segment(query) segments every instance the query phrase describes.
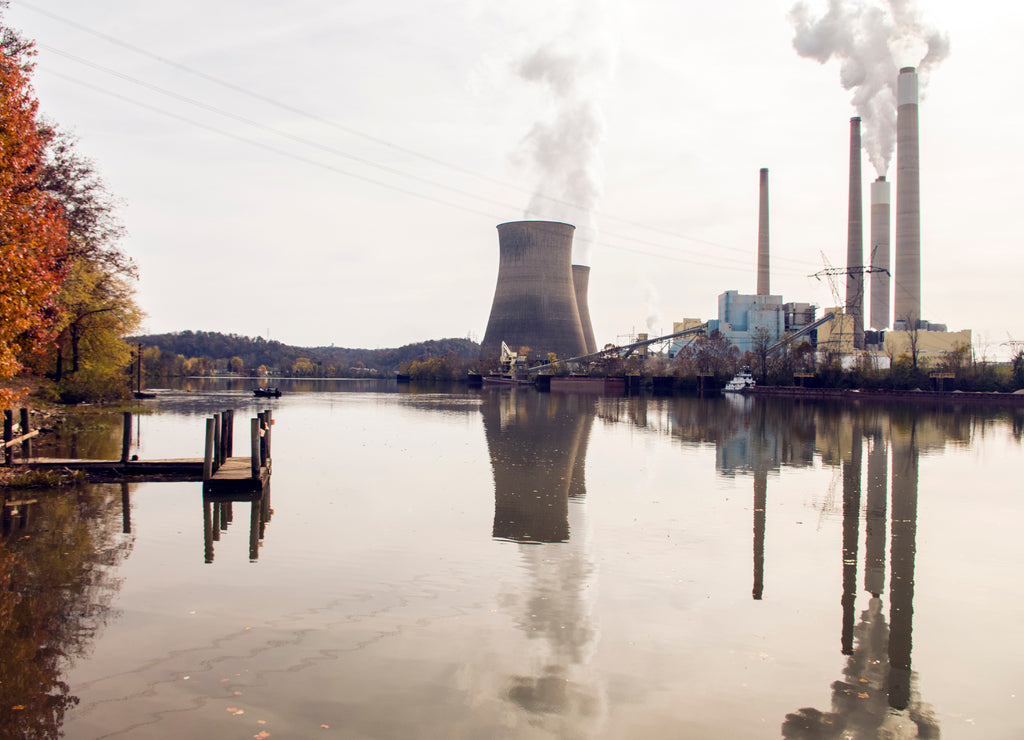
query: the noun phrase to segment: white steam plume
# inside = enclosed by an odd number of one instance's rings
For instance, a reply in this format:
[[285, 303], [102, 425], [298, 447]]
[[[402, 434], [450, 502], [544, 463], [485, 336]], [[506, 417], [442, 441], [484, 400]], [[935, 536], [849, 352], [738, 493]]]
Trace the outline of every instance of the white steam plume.
[[600, 99], [615, 66], [617, 44], [612, 33], [608, 5], [602, 2], [580, 2], [563, 32], [547, 42], [532, 49], [518, 60], [515, 70], [521, 79], [543, 86], [549, 94], [552, 108], [548, 116], [536, 122], [519, 144], [519, 158], [527, 160], [538, 177], [534, 193], [525, 211], [525, 217], [565, 221], [577, 226], [575, 263], [589, 264], [589, 247], [597, 239], [596, 214], [602, 191], [603, 168], [599, 150], [605, 128]]
[[925, 24], [913, 0], [829, 0], [824, 15], [814, 18], [806, 3], [799, 2], [791, 8], [789, 17], [795, 31], [793, 46], [799, 54], [824, 64], [834, 57], [840, 62], [840, 81], [844, 89], [853, 91], [852, 102], [863, 123], [862, 145], [878, 175], [886, 175], [895, 147], [896, 121], [896, 85], [899, 69], [903, 66], [917, 66], [922, 92], [925, 87], [929, 72], [950, 54], [948, 36]]

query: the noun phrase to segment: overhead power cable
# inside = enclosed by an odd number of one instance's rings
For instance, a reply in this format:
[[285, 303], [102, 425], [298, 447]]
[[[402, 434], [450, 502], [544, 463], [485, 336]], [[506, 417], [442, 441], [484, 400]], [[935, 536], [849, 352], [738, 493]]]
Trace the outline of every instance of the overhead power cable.
[[[18, 0], [19, 6], [53, 19], [108, 42], [186, 73], [294, 114], [408, 155], [454, 171], [527, 194], [534, 194], [531, 190], [515, 184], [506, 182], [341, 124], [268, 96], [167, 58], [22, 0]], [[745, 255], [749, 250], [696, 237], [680, 234], [602, 212], [602, 218], [678, 239], [732, 251]], [[156, 87], [58, 50], [46, 46], [51, 51], [156, 90]], [[332, 150], [335, 154], [425, 182], [429, 180], [395, 170], [355, 156]], [[579, 205], [541, 193], [540, 197], [550, 202], [583, 211], [589, 210]], [[494, 204], [498, 202], [454, 188], [434, 183], [439, 187], [469, 195], [473, 198]], [[776, 260], [802, 265], [813, 264], [809, 261], [778, 256]], [[613, 234], [603, 231], [602, 233], [643, 243], [655, 244], [639, 238]], [[186, 101], [184, 96], [161, 91]], [[211, 110], [215, 109], [197, 101], [196, 104]], [[304, 141], [307, 145], [325, 148], [321, 145]], [[264, 126], [245, 120], [252, 125]]]

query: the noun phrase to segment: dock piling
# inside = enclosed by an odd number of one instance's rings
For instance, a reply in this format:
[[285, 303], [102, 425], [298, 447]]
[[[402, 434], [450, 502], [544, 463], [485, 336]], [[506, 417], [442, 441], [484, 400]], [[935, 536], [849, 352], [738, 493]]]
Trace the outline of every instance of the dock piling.
[[203, 481], [205, 483], [211, 479], [214, 471], [213, 465], [214, 451], [214, 420], [211, 418], [206, 420], [206, 425], [205, 448], [203, 470]]
[[123, 431], [122, 438], [121, 463], [126, 463], [129, 459], [132, 434], [132, 412], [123, 412]]
[[31, 456], [31, 441], [29, 411], [27, 408], [20, 408], [21, 437], [22, 439], [21, 448], [22, 459], [29, 459]]

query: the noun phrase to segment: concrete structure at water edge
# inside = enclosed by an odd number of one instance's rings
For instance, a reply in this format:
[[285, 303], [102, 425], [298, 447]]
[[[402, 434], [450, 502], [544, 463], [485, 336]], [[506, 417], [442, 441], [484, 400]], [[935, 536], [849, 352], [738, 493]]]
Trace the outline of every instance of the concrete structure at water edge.
[[500, 224], [497, 228], [499, 237], [499, 269], [492, 306], [480, 353], [482, 361], [499, 358], [503, 341], [514, 352], [528, 346], [531, 360], [546, 360], [549, 352], [561, 359], [586, 355], [587, 341], [581, 320], [572, 267], [572, 243], [575, 227], [565, 223], [546, 221], [520, 221]]

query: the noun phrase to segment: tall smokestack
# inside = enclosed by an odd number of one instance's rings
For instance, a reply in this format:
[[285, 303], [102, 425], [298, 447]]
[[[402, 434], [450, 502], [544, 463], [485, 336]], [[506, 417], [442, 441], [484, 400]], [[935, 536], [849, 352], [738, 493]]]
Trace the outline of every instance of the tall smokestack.
[[900, 70], [897, 89], [897, 160], [896, 233], [894, 302], [894, 322], [904, 322], [906, 329], [914, 329], [921, 318], [920, 267], [920, 206], [919, 197], [918, 78], [914, 67], [905, 67]]
[[889, 182], [880, 176], [871, 186], [871, 206], [870, 265], [877, 270], [871, 273], [870, 293], [871, 309], [870, 317], [872, 330], [884, 330], [890, 326], [890, 207], [891, 198]]
[[769, 231], [768, 180], [768, 168], [760, 168], [759, 202], [758, 241], [757, 274], [757, 295], [770, 295]]
[[503, 341], [514, 351], [529, 346], [533, 358], [545, 359], [549, 352], [562, 359], [586, 354], [586, 345], [579, 315], [571, 265], [572, 240], [575, 227], [569, 224], [546, 221], [520, 221], [497, 225], [499, 240], [499, 267], [496, 287], [489, 320], [481, 346], [480, 359], [493, 359], [500, 355]]
[[576, 302], [587, 353], [597, 353], [597, 348], [591, 321], [588, 302], [588, 290], [590, 267], [582, 265], [572, 265], [572, 275]]
[[849, 188], [846, 299], [845, 312], [853, 317], [854, 347], [863, 350], [864, 344], [863, 299], [864, 291], [863, 252], [863, 215], [861, 173], [861, 148], [860, 117], [852, 117], [850, 122]]

